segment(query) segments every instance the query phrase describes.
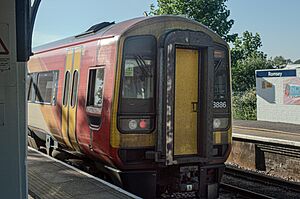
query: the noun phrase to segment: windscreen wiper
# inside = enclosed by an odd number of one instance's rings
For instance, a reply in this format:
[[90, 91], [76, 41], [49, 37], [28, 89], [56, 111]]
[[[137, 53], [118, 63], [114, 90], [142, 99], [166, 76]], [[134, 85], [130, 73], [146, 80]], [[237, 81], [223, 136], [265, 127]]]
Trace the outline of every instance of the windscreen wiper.
[[146, 65], [143, 59], [139, 56], [135, 56], [135, 61], [136, 61], [138, 66], [142, 72], [143, 74], [143, 76], [147, 77], [151, 77], [151, 73], [150, 75], [148, 71], [146, 71], [145, 67], [146, 69]]
[[144, 59], [139, 55], [138, 56], [139, 60], [141, 61], [143, 66], [144, 66], [145, 72], [147, 69], [147, 73], [149, 77], [152, 77], [151, 71], [150, 67], [148, 70], [147, 68], [147, 64], [146, 64]]
[[215, 67], [215, 72], [218, 71], [219, 68], [222, 62], [222, 59], [220, 59]]

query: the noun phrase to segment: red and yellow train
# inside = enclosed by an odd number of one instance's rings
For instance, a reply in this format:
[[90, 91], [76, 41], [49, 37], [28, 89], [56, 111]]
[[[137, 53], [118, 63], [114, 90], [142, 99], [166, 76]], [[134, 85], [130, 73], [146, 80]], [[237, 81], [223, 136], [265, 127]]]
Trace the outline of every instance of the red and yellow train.
[[225, 161], [229, 154], [231, 146], [231, 100], [229, 47], [223, 39], [204, 26], [194, 21], [179, 16], [155, 16], [138, 18], [115, 24], [106, 22], [95, 25], [84, 33], [36, 48], [28, 66], [28, 123], [30, 144], [39, 145], [44, 142], [49, 152], [54, 148], [62, 148], [84, 154], [95, 161], [105, 172], [110, 173], [114, 181], [139, 196], [153, 198], [159, 193], [194, 192], [200, 197], [211, 197], [216, 196]]

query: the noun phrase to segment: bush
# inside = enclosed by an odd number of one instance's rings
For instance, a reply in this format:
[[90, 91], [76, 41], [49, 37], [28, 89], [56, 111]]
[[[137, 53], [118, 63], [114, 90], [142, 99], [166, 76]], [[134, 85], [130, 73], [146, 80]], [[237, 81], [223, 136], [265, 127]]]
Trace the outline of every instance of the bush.
[[255, 120], [257, 119], [256, 114], [256, 92], [254, 88], [250, 89], [245, 92], [241, 93], [234, 93], [232, 99], [233, 97], [233, 117], [234, 119], [249, 120]]

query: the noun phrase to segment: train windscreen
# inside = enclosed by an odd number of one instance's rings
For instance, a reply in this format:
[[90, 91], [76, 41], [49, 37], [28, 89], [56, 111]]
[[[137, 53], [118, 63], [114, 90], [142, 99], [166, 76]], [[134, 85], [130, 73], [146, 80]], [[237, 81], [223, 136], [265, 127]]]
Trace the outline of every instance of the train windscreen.
[[120, 99], [120, 110], [119, 108], [121, 114], [132, 113], [154, 113], [155, 109], [154, 107], [155, 91], [155, 61], [156, 41], [153, 36], [136, 36], [134, 37], [130, 37], [125, 41], [124, 48], [123, 60], [122, 69], [122, 73]]

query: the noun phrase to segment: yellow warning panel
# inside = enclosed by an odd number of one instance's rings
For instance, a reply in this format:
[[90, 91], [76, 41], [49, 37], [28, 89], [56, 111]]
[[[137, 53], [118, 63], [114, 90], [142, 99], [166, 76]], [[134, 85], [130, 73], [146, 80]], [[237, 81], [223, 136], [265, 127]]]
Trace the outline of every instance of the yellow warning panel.
[[174, 155], [194, 155], [198, 153], [197, 146], [197, 117], [198, 95], [198, 81], [199, 55], [198, 50], [188, 49], [181, 49], [177, 48], [176, 51], [175, 81], [175, 108], [174, 141]]

